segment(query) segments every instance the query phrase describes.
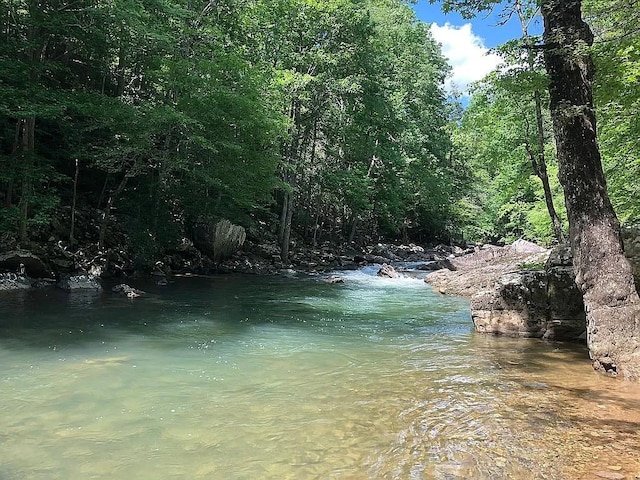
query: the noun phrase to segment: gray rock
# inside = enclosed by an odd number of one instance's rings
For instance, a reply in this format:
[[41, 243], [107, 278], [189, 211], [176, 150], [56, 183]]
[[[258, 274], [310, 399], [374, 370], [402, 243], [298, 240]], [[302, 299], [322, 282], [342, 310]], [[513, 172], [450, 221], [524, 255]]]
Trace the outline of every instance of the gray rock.
[[534, 243], [522, 239], [518, 239], [509, 246], [513, 251], [519, 254], [535, 254], [542, 253], [546, 251], [546, 249]]
[[372, 264], [385, 264], [390, 261], [390, 259], [385, 257], [374, 255], [365, 255], [364, 258], [365, 262]]
[[62, 274], [60, 277], [56, 285], [57, 287], [70, 292], [84, 290], [102, 291], [102, 287], [98, 278], [90, 274]]
[[576, 340], [582, 338], [586, 327], [582, 297], [575, 284], [572, 268], [558, 265], [566, 263], [566, 256], [561, 246], [558, 252], [552, 252], [543, 270], [516, 271], [502, 274], [496, 282], [494, 288], [477, 293], [471, 300], [472, 316], [476, 330], [480, 332], [522, 337], [536, 337], [557, 340]]
[[554, 248], [551, 252], [547, 261], [547, 267], [572, 267], [572, 255], [571, 248], [568, 244], [566, 245], [560, 245]]
[[388, 260], [395, 261], [401, 261], [402, 259], [396, 252], [395, 246], [384, 244], [379, 243], [373, 247], [371, 253], [375, 256], [384, 258]]
[[39, 279], [37, 280], [36, 280], [32, 283], [32, 287], [38, 289], [42, 289], [51, 287], [55, 287], [56, 283], [57, 282], [53, 279]]
[[19, 275], [15, 273], [0, 273], [0, 292], [5, 291], [9, 291], [29, 289], [32, 285], [30, 279], [23, 275]]
[[[581, 293], [576, 286], [570, 246], [566, 245], [557, 246], [550, 252], [528, 242], [519, 241], [508, 247], [490, 247], [481, 249], [473, 254], [451, 260], [457, 271], [440, 270], [429, 274], [424, 280], [443, 292], [471, 297], [472, 318], [477, 331], [514, 336], [539, 337], [557, 340], [584, 340], [586, 331], [584, 306]], [[623, 230], [625, 253], [636, 272], [640, 272], [640, 228]], [[522, 271], [522, 264], [545, 265], [537, 270]]]
[[450, 271], [455, 271], [458, 269], [457, 268], [452, 261], [448, 258], [436, 257], [435, 261], [440, 268], [441, 269], [446, 269]]
[[211, 256], [216, 263], [229, 258], [235, 253], [241, 249], [246, 239], [246, 232], [244, 228], [237, 225], [233, 225], [229, 220], [222, 220], [214, 224], [203, 222], [196, 225], [194, 229], [194, 243], [197, 248], [203, 252]]
[[417, 269], [421, 271], [434, 271], [439, 270], [443, 267], [442, 266], [439, 262], [435, 261], [431, 261], [429, 262], [425, 262], [425, 263], [418, 266]]
[[75, 269], [75, 263], [72, 259], [60, 258], [51, 259], [51, 264], [57, 271], [61, 271], [69, 273]]
[[395, 279], [396, 278], [401, 278], [402, 275], [396, 271], [393, 267], [385, 263], [382, 266], [377, 273], [377, 276], [382, 277], [391, 278]]

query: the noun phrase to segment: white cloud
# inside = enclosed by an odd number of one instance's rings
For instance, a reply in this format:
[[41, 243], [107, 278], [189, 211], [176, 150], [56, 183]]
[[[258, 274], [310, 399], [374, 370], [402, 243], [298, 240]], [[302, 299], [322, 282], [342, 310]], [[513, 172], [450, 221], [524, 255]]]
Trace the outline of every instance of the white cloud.
[[448, 60], [452, 68], [451, 78], [444, 85], [449, 92], [453, 85], [464, 94], [468, 94], [468, 88], [470, 83], [481, 79], [496, 68], [502, 61], [497, 54], [490, 53], [484, 45], [483, 39], [474, 34], [470, 23], [460, 26], [456, 26], [446, 23], [443, 27], [436, 24], [431, 24], [431, 32], [435, 40], [441, 44], [443, 54]]

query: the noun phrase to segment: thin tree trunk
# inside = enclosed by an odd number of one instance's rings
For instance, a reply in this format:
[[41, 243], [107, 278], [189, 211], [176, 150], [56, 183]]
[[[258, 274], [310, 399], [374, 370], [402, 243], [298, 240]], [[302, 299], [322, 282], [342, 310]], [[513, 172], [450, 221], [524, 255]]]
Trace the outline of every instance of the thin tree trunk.
[[547, 170], [545, 154], [545, 141], [542, 110], [542, 105], [540, 92], [537, 89], [534, 93], [534, 97], [536, 116], [537, 142], [538, 155], [537, 162], [537, 170], [536, 172], [542, 183], [545, 197], [545, 201], [556, 239], [562, 244], [565, 240], [562, 223], [555, 209], [553, 201], [553, 195], [550, 186]]
[[77, 187], [79, 172], [79, 162], [77, 158], [75, 161], [75, 173], [73, 187], [73, 196], [72, 201], [71, 220], [70, 233], [69, 242], [72, 247], [75, 241], [74, 235], [75, 225], [76, 208], [77, 192]]
[[357, 216], [354, 215], [353, 219], [351, 223], [351, 227], [347, 243], [348, 244], [350, 245], [354, 240], [357, 229]]
[[109, 184], [110, 175], [108, 172], [105, 176], [105, 178], [101, 192], [98, 200], [96, 206], [97, 209], [101, 209], [100, 208], [104, 199], [105, 194], [107, 190], [108, 182]]
[[[7, 182], [5, 202], [5, 207], [11, 207], [13, 204], [13, 194], [14, 184], [15, 170], [15, 166], [12, 162], [11, 167], [11, 173], [10, 177]], [[20, 138], [22, 123], [21, 119], [16, 123], [13, 146], [12, 147], [12, 156], [16, 155], [20, 147]]]
[[21, 147], [24, 165], [24, 169], [20, 201], [20, 213], [18, 233], [21, 242], [27, 241], [27, 225], [29, 209], [29, 205], [33, 188], [31, 180], [31, 170], [32, 158], [35, 148], [35, 117], [30, 117], [22, 120], [22, 142]]
[[123, 96], [125, 89], [125, 80], [126, 58], [126, 52], [124, 46], [124, 40], [120, 39], [120, 45], [118, 55], [118, 64], [116, 68], [116, 79], [117, 83], [116, 90], [116, 97], [119, 97]]
[[109, 218], [111, 210], [115, 201], [124, 189], [128, 181], [129, 176], [125, 174], [125, 175], [116, 189], [109, 197], [106, 205], [104, 209], [100, 226], [98, 248], [101, 250], [104, 246], [105, 239], [108, 226]]
[[321, 232], [322, 226], [319, 222], [320, 222], [320, 208], [318, 205], [318, 209], [316, 212], [313, 231], [313, 237], [312, 241], [315, 248], [318, 244], [318, 239], [320, 230]]
[[545, 61], [550, 83], [551, 112], [553, 120], [560, 168], [559, 177], [564, 189], [570, 228], [570, 237], [577, 285], [583, 294], [587, 321], [587, 342], [594, 369], [630, 379], [640, 380], [640, 300], [634, 284], [631, 267], [624, 255], [619, 223], [608, 196], [597, 139], [592, 93], [594, 66], [588, 50], [593, 41], [593, 34], [581, 15], [581, 0], [545, 0], [541, 3], [544, 22]]
[[[541, 92], [536, 88], [534, 91], [534, 99], [536, 123], [537, 156], [530, 153], [530, 158], [534, 171], [542, 182], [546, 205], [556, 240], [562, 244], [565, 240], [562, 223], [555, 209], [552, 192], [550, 187], [546, 164], [545, 151], [545, 136], [543, 120]], [[522, 33], [528, 50], [528, 63], [529, 69], [532, 73], [535, 68], [534, 54], [532, 46], [529, 42], [528, 23], [521, 2], [517, 0], [515, 8], [521, 24]]]
[[287, 263], [289, 260], [290, 246], [291, 226], [293, 214], [294, 200], [294, 192], [287, 192], [285, 199], [286, 205], [286, 212], [284, 225], [283, 236], [281, 247], [281, 258], [284, 263]]
[[278, 241], [281, 246], [284, 239], [284, 233], [287, 215], [288, 199], [289, 193], [285, 191], [283, 197], [283, 202], [280, 217], [278, 233]]

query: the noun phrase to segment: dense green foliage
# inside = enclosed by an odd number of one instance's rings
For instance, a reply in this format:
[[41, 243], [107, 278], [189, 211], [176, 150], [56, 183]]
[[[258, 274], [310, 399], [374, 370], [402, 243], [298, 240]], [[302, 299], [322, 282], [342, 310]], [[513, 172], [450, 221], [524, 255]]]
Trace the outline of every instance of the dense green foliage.
[[640, 48], [640, 4], [635, 0], [590, 0], [584, 2], [587, 16], [596, 37], [593, 50], [596, 67], [595, 101], [597, 108], [600, 145], [611, 199], [621, 221], [636, 224], [640, 222], [640, 140]]
[[[511, 82], [493, 74], [476, 87], [472, 100], [455, 132], [454, 139], [457, 154], [466, 160], [474, 177], [459, 210], [467, 213], [464, 233], [471, 238], [483, 240], [509, 242], [522, 238], [549, 243], [553, 240], [553, 232], [545, 204], [542, 185], [532, 169], [527, 150], [535, 144], [535, 119], [533, 97], [514, 90]], [[549, 172], [555, 203], [559, 207], [563, 207], [562, 192], [557, 179], [557, 165], [553, 156], [554, 150], [550, 122], [546, 111], [544, 124], [547, 131], [545, 148]], [[566, 218], [566, 214], [561, 211], [561, 218]]]
[[[546, 210], [542, 185], [531, 166], [529, 159], [536, 146], [535, 135], [536, 118], [533, 92], [538, 91], [542, 102], [545, 145], [544, 150], [554, 202], [561, 220], [566, 223], [563, 193], [558, 181], [554, 139], [549, 115], [545, 73], [540, 59], [532, 59], [534, 53], [540, 51], [526, 46], [539, 44], [541, 40], [526, 36], [503, 46], [500, 50], [508, 67], [493, 73], [476, 85], [470, 104], [453, 133], [454, 151], [471, 173], [467, 194], [458, 204], [458, 226], [465, 235], [476, 240], [509, 242], [522, 237], [545, 243], [554, 241], [552, 225]], [[596, 35], [596, 41], [592, 51], [596, 64], [595, 98], [598, 109], [598, 134], [611, 198], [622, 222], [637, 223], [640, 219], [639, 184], [640, 172], [640, 122], [637, 112], [640, 107], [640, 11], [634, 0], [592, 0], [586, 3], [587, 17]], [[510, 1], [502, 13], [504, 18], [513, 21], [519, 8], [531, 15], [539, 14], [533, 1]], [[497, 2], [452, 1], [445, 4], [470, 14]]]
[[[555, 238], [536, 161], [540, 157], [548, 165], [551, 193], [561, 221], [565, 216], [548, 111], [544, 69], [532, 49], [521, 48], [539, 40], [526, 35], [500, 49], [510, 69], [492, 74], [476, 86], [471, 102], [461, 118], [453, 119], [442, 86], [448, 68], [428, 29], [401, 0], [228, 0], [193, 2], [185, 0], [12, 0], [0, 3], [0, 233], [3, 243], [56, 240], [107, 247], [128, 244], [144, 262], [191, 235], [197, 225], [227, 218], [248, 228], [253, 238], [280, 238], [284, 259], [293, 237], [309, 243], [381, 238], [424, 241], [453, 236], [485, 241], [509, 241], [522, 237], [549, 243]], [[594, 52], [599, 72], [596, 88], [601, 143], [612, 199], [623, 221], [639, 221], [640, 130], [639, 47], [640, 16], [634, 0], [592, 0], [585, 5], [597, 37]], [[443, 7], [468, 14], [495, 6], [496, 1], [443, 1]], [[536, 1], [508, 2], [503, 18], [536, 15]]]
[[[563, 210], [563, 194], [558, 182], [552, 127], [548, 109], [547, 81], [541, 56], [533, 47], [540, 39], [528, 35], [528, 28], [538, 11], [526, 2], [515, 2], [502, 14], [514, 21], [519, 19], [523, 37], [506, 43], [498, 50], [503, 58], [503, 65], [475, 86], [471, 103], [455, 131], [455, 147], [459, 155], [466, 160], [474, 177], [460, 210], [475, 212], [462, 223], [469, 236], [474, 239], [508, 242], [523, 238], [548, 244], [554, 241], [563, 241], [566, 214]], [[559, 215], [556, 205], [561, 207]]]
[[[115, 224], [139, 254], [149, 255], [175, 243], [198, 223], [226, 218], [260, 233], [283, 231], [308, 240], [349, 238], [359, 234], [396, 236], [400, 233], [433, 237], [443, 234], [452, 192], [452, 168], [448, 165], [445, 98], [441, 86], [447, 67], [425, 24], [417, 22], [411, 9], [397, 0], [258, 0], [198, 2], [183, 0], [45, 0], [13, 0], [0, 4], [0, 202], [0, 228], [5, 238], [34, 239], [59, 238], [111, 245], [124, 241], [111, 236]], [[75, 206], [92, 212], [80, 239], [72, 237], [72, 214]]]

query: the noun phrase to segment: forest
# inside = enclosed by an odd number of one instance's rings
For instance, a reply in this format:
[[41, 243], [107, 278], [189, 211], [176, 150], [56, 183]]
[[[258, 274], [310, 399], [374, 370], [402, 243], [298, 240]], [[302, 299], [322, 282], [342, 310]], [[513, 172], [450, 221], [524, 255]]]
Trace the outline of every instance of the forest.
[[[70, 247], [95, 243], [99, 248], [126, 247], [142, 266], [192, 233], [196, 225], [227, 219], [246, 228], [249, 237], [276, 240], [286, 261], [291, 240], [308, 244], [388, 241], [472, 241], [501, 243], [524, 238], [548, 245], [564, 238], [566, 216], [549, 113], [549, 95], [541, 52], [532, 47], [540, 40], [526, 30], [539, 11], [532, 2], [514, 2], [502, 15], [522, 22], [522, 36], [499, 48], [505, 65], [474, 86], [468, 106], [442, 87], [449, 68], [426, 23], [419, 22], [409, 4], [398, 0], [225, 0], [202, 2], [183, 0], [50, 0], [46, 1], [8, 0], [0, 5], [2, 45], [0, 52], [0, 235], [4, 247], [62, 241]], [[611, 198], [620, 219], [627, 224], [639, 221], [640, 119], [636, 113], [640, 104], [640, 10], [633, 0], [591, 0], [582, 7], [597, 40], [591, 50], [597, 69], [595, 92], [601, 150]]]

